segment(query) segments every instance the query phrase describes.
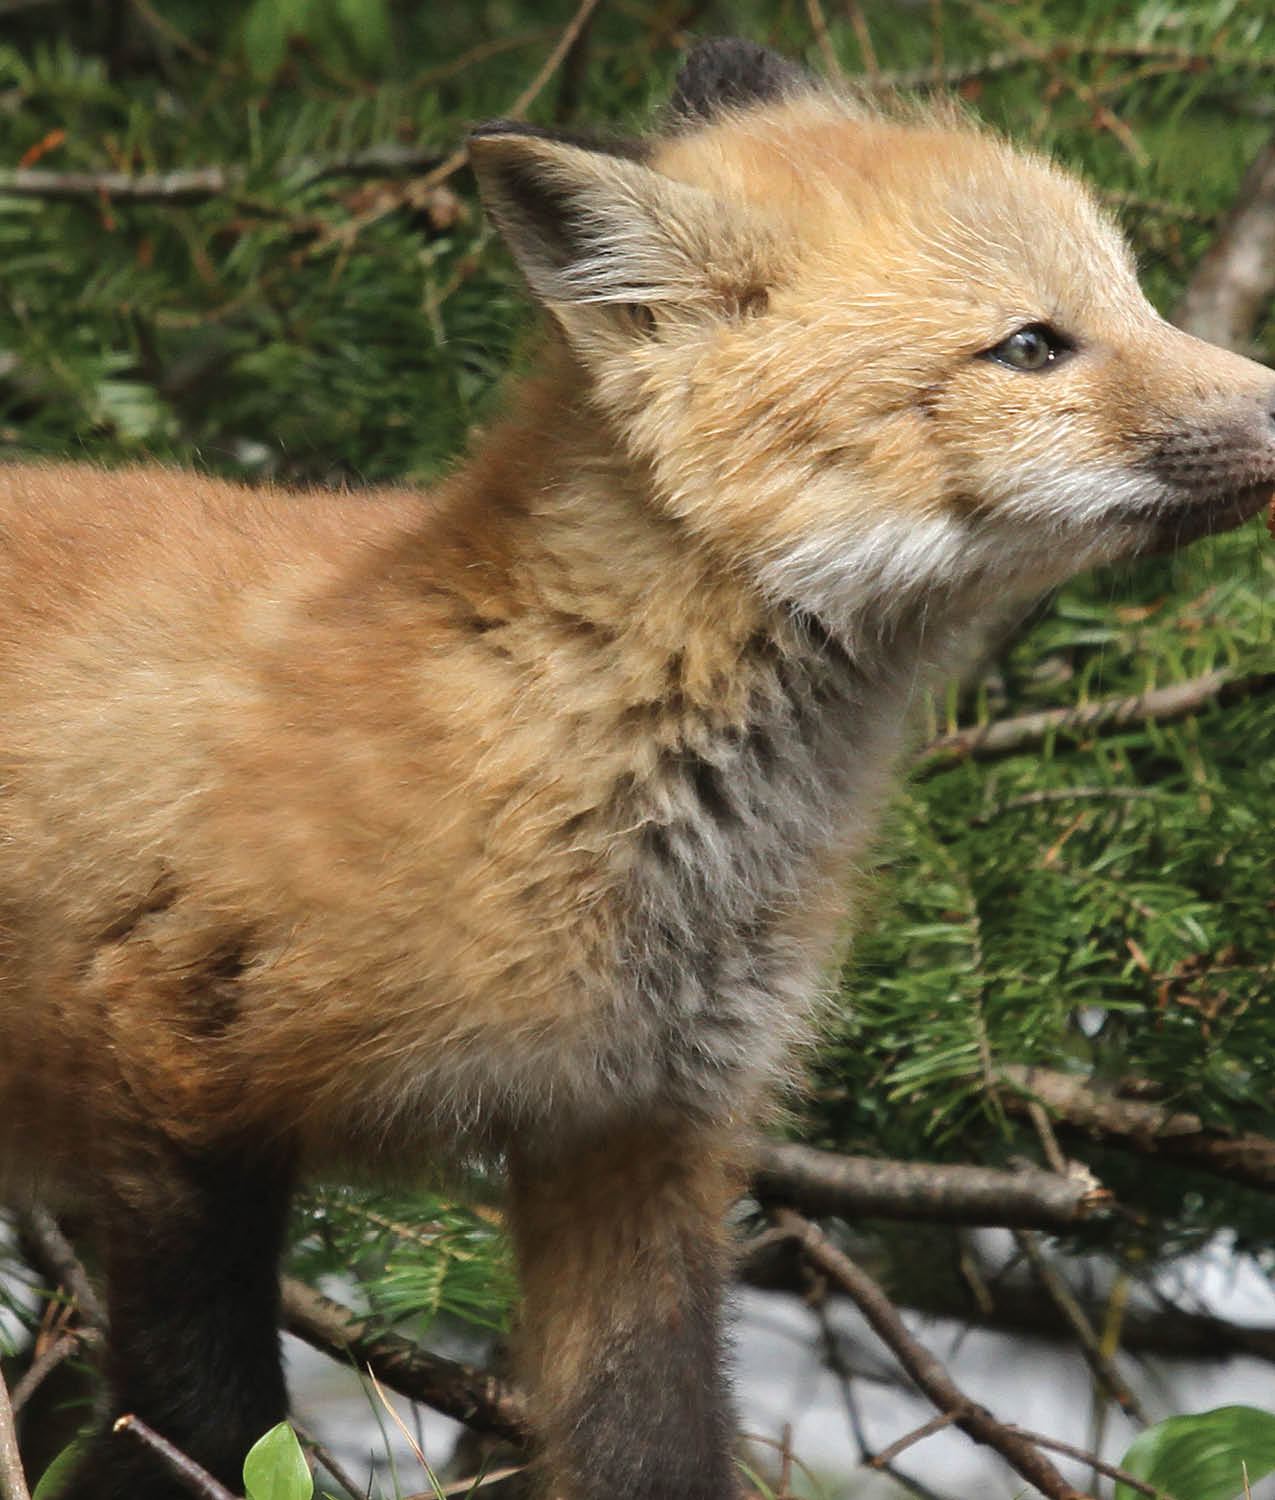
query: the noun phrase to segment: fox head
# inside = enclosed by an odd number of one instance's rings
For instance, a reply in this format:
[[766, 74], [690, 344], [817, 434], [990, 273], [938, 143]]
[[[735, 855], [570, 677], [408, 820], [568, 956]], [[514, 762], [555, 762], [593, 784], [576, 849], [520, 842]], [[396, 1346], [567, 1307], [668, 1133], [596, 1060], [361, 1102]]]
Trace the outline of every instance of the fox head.
[[1258, 510], [1275, 485], [1275, 376], [1261, 366], [1187, 336], [1164, 321], [1141, 293], [1128, 247], [1086, 188], [1045, 159], [1016, 150], [947, 107], [882, 114], [816, 83], [781, 59], [741, 41], [700, 46], [682, 73], [665, 133], [635, 147], [591, 147], [508, 123], [477, 131], [470, 148], [485, 200], [528, 281], [561, 329], [601, 420], [653, 478], [654, 497], [782, 601], [849, 630], [868, 613], [881, 619], [942, 597], [1003, 599], [1040, 592], [1080, 569], [1235, 526]]

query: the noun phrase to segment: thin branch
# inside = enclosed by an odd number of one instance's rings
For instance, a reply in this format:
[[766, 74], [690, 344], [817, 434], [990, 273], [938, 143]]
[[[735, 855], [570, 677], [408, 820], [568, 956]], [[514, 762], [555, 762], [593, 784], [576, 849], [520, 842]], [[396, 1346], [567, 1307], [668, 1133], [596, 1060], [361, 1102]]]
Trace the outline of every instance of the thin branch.
[[1047, 47], [1024, 41], [1011, 48], [999, 49], [968, 60], [905, 70], [883, 71], [865, 85], [883, 91], [908, 91], [931, 88], [952, 90], [963, 84], [1015, 69], [1041, 66], [1048, 60], [1061, 61], [1072, 60], [1125, 61], [1137, 64], [1155, 63], [1177, 72], [1194, 73], [1246, 70], [1260, 76], [1275, 70], [1275, 59], [1234, 49], [1205, 53], [1168, 45], [1152, 44], [1107, 44], [1102, 42], [1053, 40]]
[[868, 1461], [870, 1467], [881, 1469], [886, 1467], [891, 1461], [908, 1448], [930, 1436], [951, 1426], [956, 1418], [956, 1412], [948, 1411], [939, 1414], [922, 1425], [901, 1437], [884, 1449], [872, 1456]]
[[892, 1351], [914, 1382], [940, 1411], [953, 1413], [953, 1422], [977, 1442], [993, 1447], [1008, 1461], [1017, 1473], [1053, 1500], [1084, 1500], [1083, 1493], [1074, 1489], [1032, 1443], [994, 1417], [986, 1408], [970, 1400], [955, 1384], [942, 1364], [910, 1335], [900, 1315], [878, 1284], [850, 1259], [832, 1245], [815, 1225], [789, 1210], [779, 1210], [775, 1220], [791, 1232], [813, 1264], [851, 1297], [872, 1327]]
[[[1254, 1188], [1275, 1191], [1275, 1139], [1252, 1132], [1231, 1134], [1208, 1126], [1196, 1115], [1097, 1091], [1087, 1079], [1046, 1068], [1009, 1065], [1000, 1069], [1003, 1080], [1046, 1106], [1057, 1121], [1099, 1135], [1139, 1154], [1172, 1160]], [[1003, 1096], [1007, 1108], [1027, 1109], [1027, 1098], [1016, 1099], [1008, 1093]]]
[[205, 167], [166, 173], [136, 175], [118, 172], [59, 172], [36, 168], [14, 168], [0, 171], [0, 195], [38, 198], [54, 201], [107, 198], [120, 202], [177, 204], [199, 202], [227, 193], [244, 178], [242, 169]]
[[1083, 1462], [1096, 1471], [1151, 1497], [1161, 1497], [1167, 1494], [1117, 1466], [1105, 1463], [1092, 1453], [1070, 1444], [1023, 1428], [1015, 1424], [1007, 1424], [1012, 1432], [1016, 1432], [1035, 1445], [1055, 1451]]
[[24, 1475], [14, 1421], [14, 1411], [5, 1381], [0, 1377], [0, 1500], [30, 1500], [30, 1495]]
[[1271, 136], [1251, 164], [1212, 245], [1198, 265], [1172, 317], [1181, 329], [1207, 341], [1240, 350], [1250, 343], [1259, 314], [1275, 287], [1275, 135]]
[[528, 1444], [530, 1432], [521, 1395], [496, 1377], [468, 1365], [430, 1353], [397, 1334], [373, 1332], [369, 1322], [341, 1304], [318, 1293], [294, 1278], [283, 1278], [282, 1289], [284, 1323], [288, 1330], [317, 1348], [360, 1369], [370, 1369], [377, 1380], [408, 1398], [424, 1403], [481, 1433], [522, 1447]]
[[1041, 1250], [1035, 1235], [1029, 1231], [1017, 1230], [1015, 1239], [1041, 1285], [1072, 1332], [1084, 1358], [1098, 1383], [1125, 1413], [1145, 1426], [1150, 1420], [1136, 1397], [1121, 1377], [1112, 1360], [1104, 1353], [1097, 1335], [1086, 1313], [1063, 1279], [1049, 1263]]
[[235, 1496], [201, 1466], [134, 1415], [126, 1413], [114, 1422], [111, 1430], [117, 1434], [128, 1433], [159, 1457], [181, 1486], [200, 1500], [238, 1500]]
[[819, 0], [806, 0], [806, 8], [813, 35], [822, 57], [829, 77], [835, 80], [842, 80], [845, 75], [830, 41], [825, 17]]
[[74, 1301], [84, 1322], [100, 1331], [106, 1328], [107, 1319], [106, 1312], [73, 1249], [51, 1214], [38, 1205], [20, 1212], [16, 1218], [20, 1242], [30, 1249], [39, 1269], [54, 1286], [61, 1285]]
[[[1055, 86], [1069, 90], [1091, 110], [1094, 123], [1110, 132], [1139, 166], [1147, 163], [1146, 153], [1129, 126], [1106, 105], [1092, 86], [1061, 69], [1052, 50], [1036, 48], [1037, 60], [1050, 76]], [[1017, 48], [1032, 49], [1035, 45], [1022, 33], [982, 0], [965, 0], [966, 6], [984, 25], [998, 32]]]
[[869, 29], [859, 0], [846, 0], [847, 16], [856, 35], [864, 71], [871, 84], [875, 85], [881, 77], [878, 60], [873, 46]]
[[19, 1412], [46, 1378], [65, 1360], [73, 1355], [82, 1345], [100, 1343], [100, 1336], [94, 1329], [86, 1328], [63, 1334], [52, 1342], [45, 1350], [34, 1359], [21, 1378], [14, 1384], [11, 1395], [15, 1415]]
[[368, 1495], [368, 1486], [357, 1483], [343, 1468], [328, 1448], [316, 1438], [314, 1434], [299, 1422], [294, 1416], [290, 1416], [289, 1421], [299, 1439], [311, 1455], [312, 1459], [337, 1481], [354, 1500], [361, 1500]]
[[1215, 670], [1198, 677], [1136, 695], [1105, 698], [1072, 707], [1039, 711], [937, 736], [921, 749], [915, 774], [925, 776], [967, 759], [987, 759], [1037, 748], [1055, 736], [1081, 740], [1099, 731], [1156, 721], [1172, 722], [1213, 706], [1224, 706], [1275, 690], [1275, 671], [1237, 678], [1224, 670]]
[[1086, 1168], [1072, 1166], [1065, 1176], [1033, 1169], [1016, 1172], [971, 1166], [904, 1162], [835, 1154], [795, 1144], [763, 1143], [757, 1148], [754, 1186], [760, 1198], [790, 1202], [810, 1214], [836, 1214], [855, 1219], [867, 1217], [1066, 1230], [1109, 1211], [1112, 1198]]

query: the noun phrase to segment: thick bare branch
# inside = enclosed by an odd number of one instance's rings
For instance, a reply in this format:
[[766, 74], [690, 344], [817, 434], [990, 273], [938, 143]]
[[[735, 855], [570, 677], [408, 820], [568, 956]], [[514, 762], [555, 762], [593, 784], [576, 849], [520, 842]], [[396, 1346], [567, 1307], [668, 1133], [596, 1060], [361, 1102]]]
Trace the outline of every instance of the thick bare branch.
[[812, 1215], [835, 1214], [857, 1219], [872, 1217], [979, 1225], [994, 1225], [1063, 1231], [1107, 1211], [1111, 1197], [1083, 1166], [1066, 1176], [1034, 1169], [1017, 1172], [972, 1166], [902, 1162], [830, 1153], [795, 1144], [763, 1143], [757, 1149], [754, 1187], [762, 1199], [787, 1202]]
[[[1172, 1160], [1251, 1187], [1275, 1191], [1275, 1139], [1251, 1132], [1232, 1134], [1206, 1126], [1198, 1116], [1099, 1091], [1088, 1079], [1046, 1068], [1011, 1065], [1000, 1070], [1004, 1080], [1046, 1106], [1056, 1120], [1079, 1129], [1090, 1131], [1140, 1154]], [[1007, 1108], [1016, 1107], [1013, 1095], [1008, 1090], [1002, 1096]], [[1017, 1100], [1019, 1107], [1026, 1108], [1026, 1099]]]
[[370, 1369], [378, 1381], [412, 1400], [420, 1401], [482, 1434], [521, 1446], [528, 1444], [530, 1432], [521, 1395], [496, 1377], [473, 1367], [425, 1351], [411, 1341], [394, 1334], [373, 1332], [367, 1321], [339, 1303], [321, 1295], [292, 1277], [282, 1282], [284, 1323], [288, 1330], [320, 1350], [363, 1369]]
[[31, 1500], [25, 1479], [15, 1430], [13, 1411], [8, 1390], [2, 1378], [0, 1378], [0, 1500]]
[[1271, 136], [1250, 165], [1231, 208], [1207, 253], [1199, 264], [1173, 314], [1173, 321], [1187, 332], [1214, 343], [1242, 350], [1250, 343], [1261, 308], [1275, 290], [1275, 135]]

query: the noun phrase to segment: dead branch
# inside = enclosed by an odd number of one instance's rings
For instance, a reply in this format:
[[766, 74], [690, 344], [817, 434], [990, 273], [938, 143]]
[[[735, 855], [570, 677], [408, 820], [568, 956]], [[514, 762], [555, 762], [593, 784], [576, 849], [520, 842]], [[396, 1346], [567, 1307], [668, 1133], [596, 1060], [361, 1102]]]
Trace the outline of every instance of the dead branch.
[[485, 1435], [525, 1448], [531, 1433], [521, 1394], [496, 1377], [465, 1364], [430, 1353], [399, 1334], [373, 1332], [368, 1320], [292, 1278], [282, 1279], [283, 1316], [286, 1328], [313, 1346], [362, 1370], [369, 1369], [378, 1381], [410, 1399], [419, 1401]]
[[22, 1467], [14, 1420], [14, 1413], [6, 1383], [0, 1377], [0, 1500], [31, 1500]]
[[205, 167], [165, 173], [136, 175], [118, 172], [61, 172], [35, 168], [14, 168], [0, 171], [0, 195], [38, 198], [55, 201], [108, 198], [118, 202], [179, 204], [199, 202], [227, 193], [242, 182], [243, 171], [231, 168]]
[[159, 1457], [181, 1486], [200, 1500], [238, 1500], [235, 1496], [201, 1466], [134, 1415], [126, 1413], [114, 1422], [112, 1431], [117, 1434], [128, 1433]]
[[1102, 1474], [1149, 1496], [1162, 1498], [1163, 1492], [1119, 1467], [1105, 1463], [1093, 1453], [1053, 1438], [1027, 1430], [1015, 1424], [1007, 1424], [1010, 1430], [1021, 1435], [1030, 1442], [1084, 1462], [1088, 1466]]
[[757, 1149], [754, 1188], [762, 1200], [780, 1200], [813, 1215], [835, 1214], [854, 1219], [875, 1217], [936, 1222], [1065, 1230], [1108, 1211], [1111, 1197], [1084, 1167], [1071, 1166], [1066, 1176], [1034, 1169], [1007, 1171], [973, 1166], [903, 1162], [831, 1153], [795, 1144], [763, 1143]]
[[998, 1450], [1017, 1473], [1053, 1500], [1085, 1500], [1083, 1493], [1074, 1489], [1028, 1439], [995, 1418], [986, 1408], [972, 1401], [957, 1387], [943, 1365], [911, 1336], [894, 1306], [877, 1283], [831, 1243], [815, 1225], [790, 1210], [779, 1210], [775, 1220], [799, 1242], [810, 1261], [852, 1298], [874, 1330], [889, 1347], [913, 1381], [941, 1412], [953, 1414], [953, 1422], [976, 1441]]
[[1105, 698], [1072, 707], [1039, 711], [937, 736], [921, 749], [915, 774], [925, 777], [966, 759], [984, 759], [1031, 750], [1056, 737], [1080, 740], [1102, 730], [1125, 727], [1152, 721], [1173, 722], [1215, 705], [1221, 707], [1275, 690], [1275, 671], [1237, 677], [1221, 669], [1201, 676], [1136, 695]]
[[14, 1414], [19, 1413], [45, 1379], [65, 1360], [86, 1344], [99, 1346], [102, 1337], [94, 1329], [86, 1328], [63, 1334], [55, 1340], [35, 1358], [20, 1379], [14, 1384], [11, 1395]]
[[51, 1214], [41, 1207], [35, 1206], [18, 1213], [16, 1220], [20, 1244], [53, 1287], [62, 1286], [77, 1306], [81, 1319], [96, 1330], [104, 1330], [107, 1322], [106, 1311], [96, 1294], [75, 1252]]
[[1198, 265], [1172, 317], [1181, 329], [1207, 341], [1243, 351], [1249, 345], [1259, 314], [1275, 287], [1275, 135], [1271, 136], [1251, 164], [1212, 245]]
[[[1010, 1065], [1001, 1069], [1001, 1078], [1024, 1096], [1034, 1097], [1047, 1107], [1057, 1122], [1101, 1136], [1139, 1154], [1168, 1159], [1250, 1187], [1275, 1191], [1275, 1139], [1252, 1132], [1232, 1134], [1205, 1125], [1199, 1116], [1099, 1091], [1088, 1079], [1045, 1068]], [[1006, 1092], [1003, 1097], [1006, 1108], [1024, 1110], [1028, 1099]]]
[[1015, 1240], [1031, 1267], [1037, 1279], [1070, 1329], [1082, 1354], [1099, 1385], [1127, 1414], [1145, 1426], [1150, 1420], [1134, 1394], [1120, 1375], [1112, 1359], [1106, 1354], [1087, 1314], [1063, 1279], [1045, 1257], [1033, 1232], [1015, 1230]]

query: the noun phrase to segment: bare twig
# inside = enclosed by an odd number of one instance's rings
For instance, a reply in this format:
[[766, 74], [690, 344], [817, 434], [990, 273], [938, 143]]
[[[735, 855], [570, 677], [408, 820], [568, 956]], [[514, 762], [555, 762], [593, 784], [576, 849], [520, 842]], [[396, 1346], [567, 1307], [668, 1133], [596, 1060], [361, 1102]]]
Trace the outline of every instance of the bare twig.
[[529, 1428], [521, 1395], [495, 1376], [424, 1350], [408, 1339], [389, 1333], [374, 1334], [366, 1319], [290, 1277], [281, 1283], [285, 1327], [310, 1344], [361, 1369], [369, 1369], [384, 1385], [472, 1427], [475, 1431], [523, 1447], [529, 1440]]
[[875, 1468], [883, 1468], [908, 1448], [930, 1436], [951, 1426], [957, 1417], [955, 1411], [947, 1411], [939, 1414], [919, 1427], [904, 1435], [869, 1459], [869, 1466]]
[[1036, 1445], [1082, 1461], [1098, 1472], [1151, 1497], [1161, 1497], [1165, 1493], [1117, 1466], [1104, 1463], [1093, 1453], [1056, 1439], [1023, 1428], [1015, 1424], [1007, 1424], [1010, 1429]]
[[823, 59], [825, 68], [830, 78], [837, 80], [844, 78], [844, 73], [828, 35], [827, 23], [819, 0], [806, 0], [806, 9], [812, 32]]
[[[1251, 1187], [1275, 1191], [1275, 1139], [1252, 1132], [1233, 1134], [1207, 1127], [1198, 1116], [1097, 1091], [1086, 1079], [1046, 1068], [1009, 1065], [1000, 1070], [1004, 1081], [1044, 1104], [1058, 1122], [1095, 1133], [1139, 1154], [1174, 1160]], [[1027, 1097], [1015, 1101], [1009, 1093], [1003, 1096], [1007, 1107], [1026, 1110]]]
[[31, 1249], [41, 1272], [55, 1285], [61, 1285], [75, 1302], [82, 1318], [86, 1323], [100, 1330], [106, 1328], [106, 1312], [73, 1249], [51, 1214], [38, 1205], [20, 1212], [16, 1219], [20, 1240]]
[[39, 198], [51, 201], [107, 198], [122, 202], [146, 203], [159, 202], [174, 204], [201, 202], [228, 192], [243, 179], [243, 172], [234, 168], [204, 167], [175, 172], [137, 175], [118, 172], [59, 172], [36, 168], [16, 168], [0, 171], [0, 195]]
[[24, 1374], [14, 1385], [11, 1393], [14, 1413], [18, 1413], [52, 1371], [84, 1344], [95, 1344], [100, 1342], [100, 1335], [90, 1328], [62, 1334], [34, 1359]]
[[1275, 136], [1270, 138], [1251, 164], [1211, 247], [1198, 265], [1172, 317], [1182, 330], [1211, 342], [1241, 350], [1249, 344], [1260, 311], [1275, 287]]
[[758, 1147], [753, 1185], [761, 1198], [791, 1202], [810, 1214], [839, 1214], [855, 1219], [869, 1217], [1063, 1230], [1108, 1211], [1112, 1199], [1087, 1169], [1070, 1169], [1067, 1176], [1032, 1169], [1016, 1172], [961, 1165], [898, 1162], [858, 1156], [844, 1156], [795, 1144], [763, 1143]]
[[1275, 59], [1235, 49], [1219, 49], [1208, 53], [1162, 44], [1127, 44], [1053, 39], [1047, 47], [1023, 40], [1015, 45], [961, 61], [946, 63], [939, 61], [922, 68], [879, 72], [866, 86], [884, 91], [907, 91], [930, 88], [949, 89], [1002, 72], [1042, 66], [1046, 60], [1059, 61], [1074, 60], [1124, 61], [1136, 64], [1155, 64], [1164, 70], [1185, 73], [1245, 71], [1259, 76], [1275, 71]]
[[361, 1485], [348, 1475], [328, 1448], [316, 1438], [314, 1434], [292, 1416], [289, 1421], [299, 1439], [310, 1453], [314, 1462], [323, 1468], [346, 1490], [353, 1500], [358, 1500], [368, 1494], [367, 1486]]
[[125, 1413], [114, 1422], [112, 1429], [115, 1434], [129, 1433], [162, 1460], [173, 1476], [190, 1493], [202, 1500], [236, 1500], [235, 1496], [201, 1466], [134, 1415]]
[[1139, 165], [1145, 165], [1148, 157], [1129, 127], [1101, 98], [1095, 89], [1080, 79], [1063, 71], [1052, 50], [1035, 48], [1028, 38], [1000, 15], [998, 11], [981, 0], [965, 0], [966, 5], [982, 23], [1008, 39], [1015, 48], [1034, 49], [1037, 60], [1050, 76], [1056, 87], [1069, 90], [1091, 110], [1094, 123], [1112, 134]]
[[1149, 1418], [1102, 1348], [1098, 1337], [1087, 1315], [1065, 1282], [1049, 1263], [1040, 1248], [1035, 1235], [1029, 1231], [1015, 1230], [1015, 1239], [1038, 1280], [1071, 1330], [1084, 1357], [1098, 1383], [1117, 1403], [1125, 1413], [1144, 1425], [1148, 1424]]
[[976, 1441], [995, 1448], [1020, 1475], [1054, 1500], [1083, 1500], [1082, 1493], [1073, 1488], [1033, 1444], [995, 1418], [986, 1408], [970, 1400], [954, 1383], [942, 1364], [912, 1337], [888, 1297], [871, 1277], [828, 1241], [816, 1225], [789, 1210], [779, 1210], [775, 1220], [790, 1231], [813, 1263], [852, 1298], [871, 1326], [886, 1343], [911, 1378], [940, 1411], [953, 1413], [953, 1422]]
[[1055, 736], [1080, 739], [1102, 730], [1153, 721], [1172, 722], [1214, 705], [1223, 706], [1275, 690], [1275, 672], [1258, 673], [1238, 678], [1223, 670], [1215, 670], [1202, 676], [1137, 695], [1106, 698], [1068, 708], [1043, 710], [937, 736], [921, 749], [916, 774], [927, 775], [966, 759], [982, 759], [1034, 749]]
[[866, 18], [859, 0], [846, 0], [847, 15], [855, 34], [860, 50], [864, 71], [871, 83], [876, 84], [881, 75]]
[[0, 1500], [31, 1500], [23, 1471], [14, 1422], [14, 1412], [7, 1387], [0, 1377]]

